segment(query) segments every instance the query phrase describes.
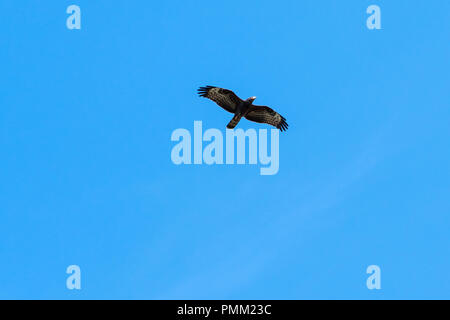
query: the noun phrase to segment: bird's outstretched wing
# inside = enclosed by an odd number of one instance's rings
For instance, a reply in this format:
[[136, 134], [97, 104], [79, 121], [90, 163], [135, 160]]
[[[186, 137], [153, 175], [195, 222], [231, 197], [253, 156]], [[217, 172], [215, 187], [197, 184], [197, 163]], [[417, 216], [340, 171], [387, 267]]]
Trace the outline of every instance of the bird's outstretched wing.
[[215, 102], [224, 109], [229, 112], [235, 113], [236, 109], [239, 104], [243, 102], [236, 94], [230, 90], [217, 87], [208, 86], [198, 88], [198, 94], [202, 97], [207, 98]]
[[248, 120], [260, 123], [266, 123], [276, 127], [282, 131], [288, 130], [288, 125], [285, 118], [276, 112], [272, 109], [266, 106], [259, 106], [253, 105], [250, 110], [245, 117]]

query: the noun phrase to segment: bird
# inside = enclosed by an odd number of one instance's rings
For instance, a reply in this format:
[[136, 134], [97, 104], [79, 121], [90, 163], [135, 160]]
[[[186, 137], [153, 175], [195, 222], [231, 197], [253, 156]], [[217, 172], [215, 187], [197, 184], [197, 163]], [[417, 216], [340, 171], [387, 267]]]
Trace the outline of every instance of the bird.
[[285, 118], [272, 109], [266, 106], [259, 106], [252, 104], [257, 97], [253, 96], [245, 100], [240, 99], [233, 91], [218, 87], [208, 85], [198, 89], [198, 95], [201, 97], [207, 98], [213, 101], [227, 111], [234, 114], [233, 118], [231, 120], [227, 125], [227, 129], [234, 129], [242, 117], [248, 120], [260, 123], [265, 123], [274, 126], [283, 132], [289, 128]]

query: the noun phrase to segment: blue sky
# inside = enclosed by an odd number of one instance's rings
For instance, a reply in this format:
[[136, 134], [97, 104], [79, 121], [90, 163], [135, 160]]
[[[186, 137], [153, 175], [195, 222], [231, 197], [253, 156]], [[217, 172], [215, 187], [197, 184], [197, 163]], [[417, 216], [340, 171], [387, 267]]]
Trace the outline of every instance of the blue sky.
[[[0, 299], [390, 299], [449, 298], [450, 236], [449, 62], [450, 2], [445, 0], [421, 1], [329, 1], [170, 1], [31, 1], [1, 0], [0, 5], [0, 156], [1, 160], [0, 181]], [[257, 103], [271, 106], [286, 117], [291, 128], [280, 136], [280, 171], [274, 176], [260, 176], [258, 165], [175, 166], [170, 159], [172, 131], [180, 127], [192, 130], [194, 120], [202, 120], [204, 128], [224, 128], [232, 116], [211, 102], [196, 97], [196, 87], [210, 84], [232, 89], [241, 97], [258, 96]], [[66, 8], [73, 3], [82, 8], [82, 30], [66, 29]], [[66, 289], [66, 267], [73, 264], [81, 266], [82, 290]], [[366, 8], [373, 3], [381, 7], [382, 30], [368, 30]], [[366, 267], [374, 264], [381, 267], [381, 290], [366, 289]], [[260, 129], [268, 126], [242, 121], [238, 127]]]

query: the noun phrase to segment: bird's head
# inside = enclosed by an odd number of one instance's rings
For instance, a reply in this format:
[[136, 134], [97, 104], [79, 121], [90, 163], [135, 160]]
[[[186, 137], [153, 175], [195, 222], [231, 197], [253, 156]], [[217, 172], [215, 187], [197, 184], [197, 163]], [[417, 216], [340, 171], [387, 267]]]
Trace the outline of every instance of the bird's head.
[[253, 103], [253, 102], [256, 98], [256, 96], [253, 96], [249, 98], [248, 97], [247, 102], [252, 103]]

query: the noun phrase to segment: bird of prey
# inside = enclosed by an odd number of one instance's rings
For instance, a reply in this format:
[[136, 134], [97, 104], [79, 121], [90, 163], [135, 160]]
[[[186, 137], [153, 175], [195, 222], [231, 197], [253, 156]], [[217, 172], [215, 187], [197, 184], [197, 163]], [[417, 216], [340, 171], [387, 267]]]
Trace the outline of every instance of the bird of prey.
[[230, 90], [222, 88], [210, 86], [205, 86], [198, 89], [199, 96], [207, 98], [213, 101], [227, 111], [234, 114], [234, 116], [228, 124], [227, 128], [232, 129], [238, 124], [242, 117], [246, 118], [248, 120], [260, 123], [265, 123], [274, 126], [282, 131], [287, 130], [288, 126], [285, 118], [267, 106], [261, 106], [253, 105], [253, 101], [257, 98], [253, 96], [245, 100], [240, 99], [235, 93]]

